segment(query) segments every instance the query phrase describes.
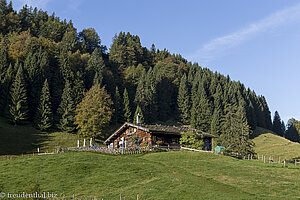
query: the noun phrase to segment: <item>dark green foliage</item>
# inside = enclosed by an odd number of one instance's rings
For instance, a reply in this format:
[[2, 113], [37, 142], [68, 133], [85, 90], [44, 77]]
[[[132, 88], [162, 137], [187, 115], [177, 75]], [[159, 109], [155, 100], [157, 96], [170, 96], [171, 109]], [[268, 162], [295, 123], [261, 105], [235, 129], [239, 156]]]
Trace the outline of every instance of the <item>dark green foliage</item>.
[[137, 117], [139, 114], [140, 123], [143, 124], [144, 122], [144, 116], [142, 110], [140, 106], [137, 106], [134, 116], [133, 122], [136, 123], [137, 123]]
[[51, 97], [48, 83], [46, 78], [46, 81], [45, 79], [44, 83], [41, 94], [39, 105], [37, 112], [36, 119], [37, 126], [38, 126], [40, 130], [45, 131], [50, 129], [52, 125], [53, 121], [52, 111], [51, 104], [51, 100], [50, 102]]
[[101, 46], [101, 41], [99, 36], [96, 32], [94, 28], [83, 29], [79, 34], [79, 38], [83, 41], [84, 41], [84, 48], [88, 53], [92, 53], [95, 49], [98, 49], [102, 51], [103, 53], [106, 49], [106, 47], [105, 46]]
[[211, 122], [210, 126], [210, 130], [209, 132], [214, 135], [218, 136], [220, 135], [222, 131], [221, 122], [222, 117], [221, 112], [221, 110], [216, 108], [213, 113]]
[[299, 142], [300, 136], [299, 132], [300, 122], [292, 118], [293, 119], [289, 119], [287, 125], [287, 129], [284, 136], [288, 139], [295, 142]]
[[181, 79], [181, 80], [178, 93], [178, 100], [177, 98], [178, 103], [178, 107], [180, 112], [181, 120], [184, 124], [188, 124], [190, 121], [190, 104], [191, 106], [189, 91], [187, 79], [186, 75], [184, 74]]
[[10, 64], [5, 75], [4, 79], [0, 81], [2, 82], [2, 83], [1, 87], [0, 102], [0, 110], [4, 112], [1, 112], [3, 116], [7, 115], [9, 113], [9, 109], [10, 93], [10, 88], [14, 78], [15, 74], [16, 73], [14, 68], [12, 64]]
[[13, 83], [11, 87], [10, 92], [11, 101], [9, 107], [11, 108], [9, 109], [10, 113], [12, 122], [16, 125], [17, 124], [23, 120], [27, 119], [28, 108], [27, 101], [27, 93], [24, 79], [23, 74], [23, 70], [22, 65], [18, 65], [18, 63], [15, 65], [18, 66], [18, 70]]
[[47, 56], [45, 52], [42, 52], [42, 50], [40, 47], [39, 49], [36, 53], [29, 52], [24, 62], [24, 71], [26, 71], [28, 88], [27, 86], [29, 101], [28, 100], [29, 108], [29, 118], [33, 118], [36, 113], [36, 110], [38, 106], [40, 98], [41, 92], [41, 85], [43, 85], [43, 79], [44, 81], [43, 72], [47, 70], [48, 64], [48, 60]]
[[279, 115], [278, 111], [275, 111], [275, 112], [273, 120], [273, 125], [272, 130], [277, 134], [280, 136], [283, 136], [284, 134], [284, 133], [282, 129], [282, 124], [281, 119]]
[[192, 126], [198, 129], [208, 132], [210, 131], [211, 117], [211, 105], [208, 98], [205, 90], [205, 86], [203, 82], [200, 82], [197, 89], [197, 92], [193, 94], [192, 101], [191, 118], [191, 122]]
[[73, 98], [72, 93], [72, 89], [69, 81], [67, 81], [65, 85], [65, 87], [63, 91], [61, 104], [60, 105], [58, 111], [59, 117], [60, 115], [59, 127], [62, 131], [73, 132], [75, 129], [74, 121], [75, 113], [75, 107]]
[[118, 64], [118, 69], [122, 72], [125, 68], [126, 67], [133, 65], [138, 66], [136, 65], [140, 63], [143, 64], [143, 49], [140, 42], [140, 38], [137, 36], [131, 35], [130, 33], [120, 32], [120, 34], [115, 36], [113, 40], [113, 44], [111, 45], [110, 52], [110, 60]]
[[82, 74], [79, 72], [77, 72], [76, 79], [75, 77], [73, 90], [74, 100], [74, 105], [76, 105], [80, 103], [83, 98], [85, 90], [84, 79], [83, 81]]
[[184, 147], [196, 149], [202, 150], [204, 145], [203, 139], [202, 139], [201, 135], [196, 135], [195, 133], [191, 132], [183, 132], [185, 133], [181, 133], [180, 144], [184, 145]]
[[2, 82], [5, 76], [7, 69], [9, 65], [7, 51], [6, 43], [5, 43], [3, 39], [0, 45], [0, 85], [1, 87], [1, 82]]
[[152, 71], [150, 68], [147, 74], [144, 70], [140, 78], [136, 91], [135, 99], [135, 103], [140, 106], [142, 110], [143, 110], [147, 113], [147, 117], [146, 121], [152, 121], [155, 110], [155, 100], [156, 90], [153, 79]]
[[123, 110], [124, 114], [124, 118], [126, 122], [130, 122], [132, 121], [131, 116], [132, 115], [131, 112], [130, 102], [128, 94], [126, 87], [124, 90], [123, 97], [123, 102], [124, 108]]
[[247, 121], [245, 109], [241, 104], [238, 108], [232, 104], [225, 109], [226, 114], [224, 120], [224, 132], [221, 136], [221, 142], [222, 146], [225, 146], [227, 151], [232, 152], [238, 153], [243, 156], [254, 153], [254, 152], [253, 148], [254, 144], [249, 138], [250, 133], [251, 131]]
[[88, 69], [87, 76], [87, 87], [89, 88], [93, 85], [97, 84], [102, 85], [103, 81], [103, 75], [105, 67], [105, 65], [104, 60], [103, 60], [101, 51], [97, 48], [96, 48], [91, 55], [90, 60], [89, 58], [88, 64], [87, 71]]
[[122, 99], [120, 95], [118, 87], [117, 86], [115, 90], [114, 101], [114, 111], [115, 109], [114, 115], [115, 123], [121, 122], [120, 123], [124, 120], [122, 120], [123, 117], [122, 112], [123, 110], [122, 109], [123, 107], [122, 102], [123, 104]]

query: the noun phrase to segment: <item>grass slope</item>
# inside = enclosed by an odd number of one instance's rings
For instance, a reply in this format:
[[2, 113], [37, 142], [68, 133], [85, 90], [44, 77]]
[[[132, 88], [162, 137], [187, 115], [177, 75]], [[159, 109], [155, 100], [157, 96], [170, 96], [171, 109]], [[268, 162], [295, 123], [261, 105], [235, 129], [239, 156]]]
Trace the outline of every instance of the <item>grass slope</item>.
[[264, 133], [253, 139], [254, 142], [256, 146], [255, 147], [255, 152], [260, 154], [261, 155], [266, 155], [266, 158], [270, 156], [273, 156], [275, 160], [278, 160], [278, 157], [281, 157], [281, 160], [285, 158], [289, 160], [295, 158], [299, 158], [300, 156], [300, 145], [299, 143], [291, 142], [291, 141], [277, 135], [275, 135], [271, 133]]
[[208, 153], [190, 152], [164, 152], [139, 155], [115, 156], [84, 152], [68, 152], [60, 154], [40, 156], [20, 157], [16, 159], [0, 161], [0, 184], [5, 192], [17, 193], [27, 191], [29, 182], [38, 182], [42, 191], [53, 192], [61, 196], [71, 197], [73, 193], [82, 198], [90, 199], [94, 197], [107, 199], [118, 199], [120, 194], [129, 199], [135, 199], [138, 193], [142, 199], [186, 199], [190, 200], [197, 199], [296, 199], [300, 197], [298, 186], [300, 182], [300, 169], [292, 166], [285, 168], [277, 164], [265, 164], [256, 160], [250, 161], [236, 159]]

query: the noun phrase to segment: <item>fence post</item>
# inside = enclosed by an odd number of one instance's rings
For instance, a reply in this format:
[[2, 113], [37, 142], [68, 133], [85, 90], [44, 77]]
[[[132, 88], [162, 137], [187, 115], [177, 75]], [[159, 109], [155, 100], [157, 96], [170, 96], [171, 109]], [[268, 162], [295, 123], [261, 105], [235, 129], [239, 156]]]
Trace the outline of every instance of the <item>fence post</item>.
[[295, 167], [296, 165], [296, 158], [295, 160]]
[[250, 156], [248, 153], [248, 161]]
[[75, 200], [75, 194], [73, 192], [73, 200]]
[[284, 160], [284, 168], [286, 164], [286, 160]]
[[122, 200], [122, 195], [120, 193], [120, 200]]
[[139, 195], [137, 193], [137, 200], [139, 200]]

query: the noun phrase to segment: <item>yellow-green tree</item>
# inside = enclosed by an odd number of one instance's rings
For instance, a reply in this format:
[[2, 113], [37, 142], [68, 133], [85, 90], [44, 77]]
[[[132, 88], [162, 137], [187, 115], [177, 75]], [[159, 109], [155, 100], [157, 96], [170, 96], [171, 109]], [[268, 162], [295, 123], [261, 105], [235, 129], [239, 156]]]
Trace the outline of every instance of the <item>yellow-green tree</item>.
[[113, 103], [109, 95], [103, 86], [102, 88], [98, 85], [94, 85], [89, 91], [85, 93], [83, 100], [77, 105], [75, 119], [75, 124], [77, 125], [78, 133], [86, 137], [91, 137], [95, 138], [97, 136], [102, 134], [103, 128], [109, 124], [113, 113], [113, 109], [111, 107]]

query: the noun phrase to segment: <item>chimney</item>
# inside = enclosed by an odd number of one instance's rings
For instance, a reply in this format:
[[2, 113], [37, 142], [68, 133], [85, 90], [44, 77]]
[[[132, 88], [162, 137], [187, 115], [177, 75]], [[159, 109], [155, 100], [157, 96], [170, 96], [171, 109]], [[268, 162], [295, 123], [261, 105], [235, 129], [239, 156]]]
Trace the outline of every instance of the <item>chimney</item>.
[[141, 124], [140, 117], [141, 117], [139, 113], [138, 113], [136, 118], [136, 122], [137, 124]]

